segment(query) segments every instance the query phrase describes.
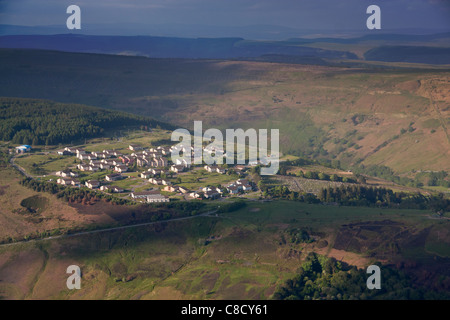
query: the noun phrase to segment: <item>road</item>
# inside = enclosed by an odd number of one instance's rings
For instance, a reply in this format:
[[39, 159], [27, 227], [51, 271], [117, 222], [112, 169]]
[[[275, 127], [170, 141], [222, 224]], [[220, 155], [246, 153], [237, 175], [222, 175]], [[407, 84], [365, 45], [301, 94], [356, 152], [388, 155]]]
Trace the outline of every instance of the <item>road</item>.
[[20, 166], [16, 164], [15, 165], [15, 160], [17, 156], [15, 154], [10, 160], [10, 164], [17, 170], [27, 177], [29, 178], [33, 178], [32, 176], [27, 173], [25, 169]]
[[217, 210], [212, 210], [214, 211], [209, 211], [198, 215], [176, 218], [165, 220], [153, 222], [149, 222], [137, 224], [121, 226], [117, 227], [101, 229], [96, 230], [79, 232], [71, 234], [65, 234], [57, 236], [52, 236], [40, 239], [28, 240], [24, 240], [5, 244], [1, 244], [0, 247], [4, 247], [9, 246], [26, 243], [31, 243], [41, 241], [60, 239], [79, 236], [105, 232], [121, 230], [125, 229], [151, 225], [165, 222], [169, 222], [185, 220], [192, 219], [199, 217], [206, 217], [211, 215], [217, 212]]

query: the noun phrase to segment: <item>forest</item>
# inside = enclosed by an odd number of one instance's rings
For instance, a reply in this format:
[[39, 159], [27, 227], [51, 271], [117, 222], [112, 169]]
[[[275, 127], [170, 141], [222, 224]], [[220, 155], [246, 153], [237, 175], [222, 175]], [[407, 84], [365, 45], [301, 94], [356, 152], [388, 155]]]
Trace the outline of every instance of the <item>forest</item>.
[[14, 98], [0, 98], [0, 140], [7, 141], [17, 144], [40, 145], [52, 145], [60, 143], [70, 143], [75, 140], [101, 136], [107, 130], [119, 130], [127, 128], [153, 128], [157, 127], [164, 128], [170, 128], [167, 124], [145, 117], [133, 115], [122, 112], [75, 104], [64, 104], [45, 100]]
[[443, 299], [448, 296], [448, 292], [438, 292], [427, 288], [414, 285], [410, 278], [401, 272], [386, 266], [381, 266], [382, 274], [381, 284], [381, 289], [377, 289], [369, 290], [366, 285], [366, 281], [369, 276], [365, 270], [347, 266], [343, 263], [334, 259], [311, 252], [308, 256], [299, 269], [295, 277], [286, 281], [274, 294], [274, 298], [278, 300], [373, 300], [381, 299], [386, 300], [411, 299], [413, 300], [426, 299]]

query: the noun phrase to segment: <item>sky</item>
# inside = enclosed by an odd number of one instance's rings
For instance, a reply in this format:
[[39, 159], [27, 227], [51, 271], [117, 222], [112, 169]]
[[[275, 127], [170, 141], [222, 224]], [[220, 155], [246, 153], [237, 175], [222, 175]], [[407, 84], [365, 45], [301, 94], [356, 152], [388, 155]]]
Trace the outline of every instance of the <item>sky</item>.
[[185, 25], [197, 25], [215, 27], [232, 27], [238, 37], [240, 27], [257, 25], [276, 26], [302, 30], [325, 30], [329, 31], [338, 30], [367, 31], [366, 21], [369, 16], [366, 12], [368, 6], [374, 4], [381, 8], [382, 30], [411, 30], [432, 29], [450, 31], [450, 0], [279, 0], [121, 0], [0, 0], [0, 24], [24, 25], [28, 26], [55, 25], [65, 26], [67, 17], [66, 8], [73, 3], [81, 8], [82, 28], [86, 30], [95, 25], [105, 24], [111, 26], [111, 32], [135, 26], [131, 32], [136, 33], [136, 26], [141, 29], [139, 33], [145, 34], [155, 25], [171, 25], [171, 30], [176, 33], [178, 27], [181, 34]]

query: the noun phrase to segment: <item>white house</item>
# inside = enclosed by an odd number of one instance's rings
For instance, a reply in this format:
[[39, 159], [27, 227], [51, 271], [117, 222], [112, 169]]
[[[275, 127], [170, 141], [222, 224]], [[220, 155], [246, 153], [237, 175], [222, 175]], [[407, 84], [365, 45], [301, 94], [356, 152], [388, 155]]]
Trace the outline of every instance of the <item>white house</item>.
[[147, 196], [147, 202], [152, 203], [158, 203], [165, 202], [169, 202], [170, 200], [169, 198], [163, 195], [159, 194], [155, 194]]
[[221, 194], [215, 190], [210, 190], [205, 192], [204, 193], [204, 197], [208, 199], [213, 199], [220, 198], [221, 196]]
[[121, 179], [124, 177], [119, 173], [114, 173], [112, 174], [106, 175], [105, 178], [107, 181], [116, 181]]
[[170, 168], [171, 171], [178, 173], [183, 172], [185, 169], [185, 167], [181, 165], [172, 165]]
[[116, 165], [114, 169], [114, 171], [122, 173], [122, 172], [126, 172], [128, 171], [128, 167], [125, 165]]
[[154, 175], [151, 172], [147, 171], [143, 172], [141, 172], [140, 175], [141, 178], [148, 179], [152, 177]]
[[134, 199], [142, 199], [147, 198], [147, 196], [156, 194], [160, 194], [160, 191], [158, 190], [148, 190], [150, 191], [137, 192], [133, 192], [129, 195]]
[[227, 186], [227, 189], [230, 194], [238, 194], [240, 189], [238, 186], [234, 185], [231, 185]]
[[158, 178], [150, 178], [148, 181], [153, 184], [157, 185], [161, 185], [163, 180]]
[[139, 145], [135, 144], [130, 144], [129, 146], [129, 150], [135, 151], [144, 149]]
[[100, 187], [100, 182], [96, 180], [90, 180], [85, 183], [85, 184], [88, 188], [93, 189]]

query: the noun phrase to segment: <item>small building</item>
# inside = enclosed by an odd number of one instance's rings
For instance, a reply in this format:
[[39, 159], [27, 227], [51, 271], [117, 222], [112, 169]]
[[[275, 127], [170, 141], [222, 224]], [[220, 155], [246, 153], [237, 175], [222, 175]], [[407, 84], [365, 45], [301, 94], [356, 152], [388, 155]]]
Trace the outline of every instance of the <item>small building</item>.
[[147, 196], [156, 194], [160, 194], [160, 192], [157, 188], [156, 190], [152, 190], [140, 192], [133, 192], [129, 195], [134, 199], [143, 199], [147, 198]]
[[126, 172], [128, 171], [128, 167], [125, 165], [116, 165], [114, 169], [114, 171], [122, 173], [122, 172]]
[[165, 172], [162, 171], [164, 170], [159, 169], [149, 169], [148, 172], [150, 172], [154, 175], [160, 175]]
[[139, 145], [135, 144], [130, 144], [129, 146], [129, 150], [135, 151], [144, 149]]
[[136, 162], [137, 166], [143, 167], [149, 165], [150, 161], [147, 159], [141, 157], [137, 157], [139, 158], [136, 158]]
[[148, 179], [152, 177], [153, 175], [154, 174], [149, 171], [144, 171], [146, 172], [141, 172], [140, 175], [141, 178]]
[[110, 181], [116, 181], [124, 178], [123, 177], [120, 173], [112, 173], [114, 174], [109, 174], [105, 176], [105, 180]]
[[179, 187], [175, 186], [168, 185], [164, 187], [163, 190], [163, 191], [172, 192], [177, 192], [179, 191]]
[[170, 200], [169, 198], [163, 195], [159, 194], [155, 194], [147, 196], [147, 202], [150, 203], [156, 203], [169, 202]]
[[110, 192], [119, 193], [125, 192], [124, 191], [124, 189], [120, 187], [115, 186], [111, 186], [109, 187], [110, 191]]
[[96, 180], [90, 180], [85, 183], [85, 184], [88, 188], [93, 189], [99, 188], [100, 186], [100, 182]]
[[204, 197], [207, 199], [216, 199], [221, 197], [221, 194], [215, 190], [211, 190], [204, 192]]
[[199, 199], [203, 198], [204, 194], [204, 192], [200, 191], [195, 191], [189, 194], [189, 196], [193, 198]]
[[58, 176], [65, 177], [78, 177], [78, 173], [73, 172], [70, 170], [62, 170], [64, 171], [60, 171], [56, 172], [57, 177]]
[[114, 166], [108, 163], [100, 163], [99, 166], [101, 169], [107, 169], [105, 170], [110, 169]]
[[89, 165], [89, 171], [95, 172], [100, 170], [100, 167], [96, 165]]
[[[180, 165], [186, 167], [186, 168], [190, 168], [191, 165], [190, 164], [186, 159], [176, 159], [175, 161], [175, 165]], [[191, 162], [192, 164], [192, 161]]]
[[162, 182], [163, 180], [159, 178], [150, 178], [148, 181], [153, 184], [158, 185], [162, 185]]
[[58, 178], [57, 180], [57, 184], [64, 185], [72, 185], [72, 179], [70, 178]]
[[27, 145], [21, 145], [23, 146], [19, 146], [15, 148], [17, 154], [18, 153], [23, 153], [30, 152], [31, 150], [31, 146]]
[[238, 186], [234, 185], [230, 185], [226, 187], [229, 193], [232, 194], [238, 194], [240, 189]]
[[74, 154], [64, 149], [60, 149], [62, 150], [58, 150], [57, 153], [59, 155], [61, 155], [70, 156]]
[[217, 166], [216, 171], [217, 173], [224, 174], [226, 173], [226, 170], [222, 168], [218, 167]]
[[205, 165], [204, 168], [206, 171], [211, 173], [212, 172], [216, 172], [217, 168], [218, 168], [217, 166], [209, 165]]
[[87, 171], [91, 170], [89, 168], [90, 166], [86, 164], [78, 164], [77, 166], [77, 170], [78, 169], [82, 171]]
[[65, 147], [64, 150], [72, 154], [76, 154], [77, 153], [77, 149], [72, 147]]
[[178, 189], [180, 192], [184, 194], [189, 193], [189, 189], [185, 188], [187, 187], [179, 186]]
[[183, 172], [185, 169], [186, 168], [182, 165], [172, 165], [170, 168], [171, 171], [178, 173]]

